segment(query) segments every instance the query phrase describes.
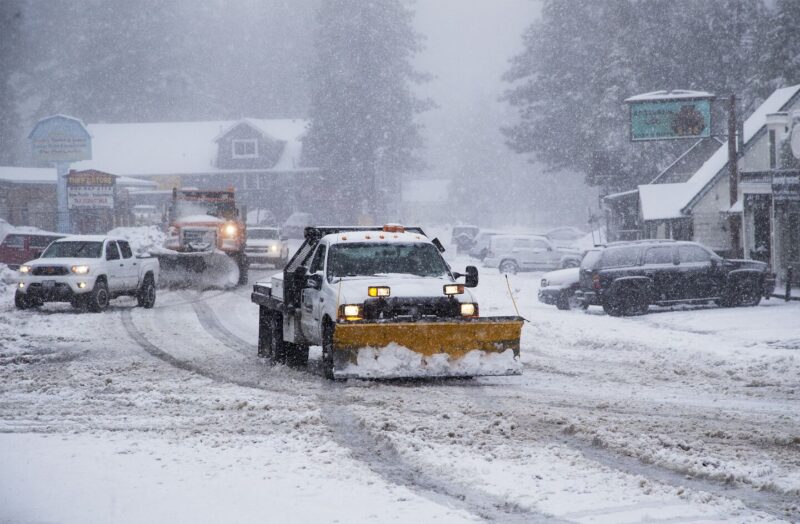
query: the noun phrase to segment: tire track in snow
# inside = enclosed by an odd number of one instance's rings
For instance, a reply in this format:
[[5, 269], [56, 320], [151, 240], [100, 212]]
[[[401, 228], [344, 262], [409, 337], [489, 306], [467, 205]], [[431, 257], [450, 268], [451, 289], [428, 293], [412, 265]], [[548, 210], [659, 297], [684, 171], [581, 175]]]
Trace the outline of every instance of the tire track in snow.
[[408, 462], [397, 449], [388, 437], [381, 438], [374, 435], [359, 418], [346, 407], [347, 402], [342, 392], [338, 390], [333, 396], [337, 402], [330, 398], [320, 397], [322, 404], [322, 417], [332, 429], [335, 442], [349, 450], [352, 456], [367, 465], [369, 469], [392, 484], [402, 485], [423, 496], [441, 504], [454, 506], [468, 511], [486, 520], [507, 523], [520, 523], [565, 522], [558, 519], [538, 513], [519, 505], [465, 485], [438, 478], [423, 469]]
[[[187, 302], [193, 309], [202, 327], [213, 337], [225, 345], [249, 357], [253, 357], [257, 355], [257, 350], [256, 346], [246, 341], [234, 333], [224, 326], [207, 302], [203, 300]], [[185, 292], [181, 295], [186, 296]]]
[[[752, 511], [759, 511], [781, 519], [789, 519], [793, 522], [800, 522], [800, 503], [796, 495], [764, 490], [758, 490], [695, 474], [675, 470], [668, 467], [647, 463], [637, 458], [605, 447], [598, 443], [590, 443], [565, 431], [565, 427], [559, 426], [551, 431], [553, 441], [579, 452], [586, 458], [610, 469], [631, 475], [644, 477], [649, 480], [676, 488], [687, 488], [697, 491], [706, 492], [719, 497], [737, 500]], [[478, 385], [474, 388], [468, 387], [463, 388], [467, 395], [489, 412], [500, 410], [511, 415], [520, 429], [532, 424], [537, 425], [535, 429], [542, 430], [541, 425], [534, 416], [528, 417], [518, 411], [522, 403], [517, 402], [514, 406], [510, 405], [507, 396], [488, 395], [483, 393], [489, 385]], [[521, 430], [522, 435], [529, 433]]]

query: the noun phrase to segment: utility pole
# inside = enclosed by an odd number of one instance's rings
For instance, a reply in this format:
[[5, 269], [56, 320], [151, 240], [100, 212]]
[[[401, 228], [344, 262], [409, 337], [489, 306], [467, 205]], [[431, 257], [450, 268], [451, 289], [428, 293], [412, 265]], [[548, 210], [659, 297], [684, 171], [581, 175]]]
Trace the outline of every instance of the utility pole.
[[[738, 163], [737, 140], [736, 101], [735, 94], [731, 94], [729, 98], [727, 139], [728, 145], [729, 197], [730, 195], [730, 206], [732, 206], [738, 201]], [[740, 256], [740, 222], [739, 217], [735, 214], [729, 215], [729, 223], [732, 255], [737, 257]]]

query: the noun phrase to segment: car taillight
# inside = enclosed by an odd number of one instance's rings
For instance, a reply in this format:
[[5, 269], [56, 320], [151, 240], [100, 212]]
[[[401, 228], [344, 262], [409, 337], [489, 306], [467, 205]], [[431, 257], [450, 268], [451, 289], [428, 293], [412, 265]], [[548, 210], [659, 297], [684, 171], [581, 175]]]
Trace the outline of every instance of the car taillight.
[[596, 273], [595, 273], [593, 274], [592, 275], [592, 288], [597, 290], [601, 289], [600, 275]]

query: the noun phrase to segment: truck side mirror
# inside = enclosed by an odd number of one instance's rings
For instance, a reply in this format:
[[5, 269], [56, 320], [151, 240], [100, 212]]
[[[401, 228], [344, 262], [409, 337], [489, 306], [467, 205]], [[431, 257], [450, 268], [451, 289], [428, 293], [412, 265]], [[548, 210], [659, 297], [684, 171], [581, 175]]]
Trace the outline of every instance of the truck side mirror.
[[323, 280], [322, 274], [318, 273], [312, 274], [306, 276], [305, 284], [306, 283], [305, 287], [317, 290], [321, 289], [322, 285], [322, 278]]
[[479, 282], [478, 269], [474, 266], [466, 266], [465, 283], [465, 287], [472, 288], [477, 287]]

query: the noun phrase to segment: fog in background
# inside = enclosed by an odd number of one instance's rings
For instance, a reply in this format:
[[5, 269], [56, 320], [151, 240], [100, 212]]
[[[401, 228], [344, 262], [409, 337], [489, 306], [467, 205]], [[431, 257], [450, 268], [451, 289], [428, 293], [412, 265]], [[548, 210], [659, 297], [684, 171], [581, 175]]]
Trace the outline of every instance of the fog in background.
[[500, 98], [511, 85], [501, 79], [508, 70], [511, 57], [523, 51], [522, 36], [526, 28], [540, 16], [541, 2], [529, 0], [418, 0], [415, 4], [417, 29], [423, 36], [424, 49], [416, 58], [419, 69], [434, 76], [431, 80], [418, 90], [435, 101], [438, 107], [421, 115], [419, 119], [424, 126], [425, 150], [422, 155], [428, 166], [424, 176], [452, 179], [457, 186], [474, 189], [461, 200], [460, 215], [454, 218], [480, 225], [530, 225], [538, 228], [564, 224], [587, 228], [588, 208], [597, 208], [597, 189], [586, 186], [583, 173], [565, 171], [549, 172], [531, 156], [517, 154], [508, 147], [500, 128], [516, 122], [516, 112]]
[[[0, 0], [0, 165], [31, 165], [26, 135], [38, 119], [57, 113], [73, 115], [88, 123], [213, 120], [234, 119], [246, 116], [260, 118], [310, 117], [315, 33], [319, 26], [320, 0], [203, 0], [142, 1], [115, 0]], [[417, 115], [422, 141], [418, 155], [425, 166], [420, 170], [404, 174], [403, 178], [452, 178], [451, 220], [486, 225], [518, 224], [527, 227], [561, 224], [585, 225], [588, 207], [596, 205], [596, 190], [584, 186], [582, 174], [566, 172], [548, 173], [528, 155], [515, 154], [506, 144], [500, 128], [515, 123], [515, 111], [499, 99], [510, 84], [501, 80], [511, 57], [522, 51], [522, 31], [539, 16], [540, 3], [530, 0], [420, 0], [403, 3], [414, 12], [413, 27], [422, 37], [422, 47], [413, 64], [432, 79], [413, 88], [422, 98], [430, 98], [437, 107]]]

